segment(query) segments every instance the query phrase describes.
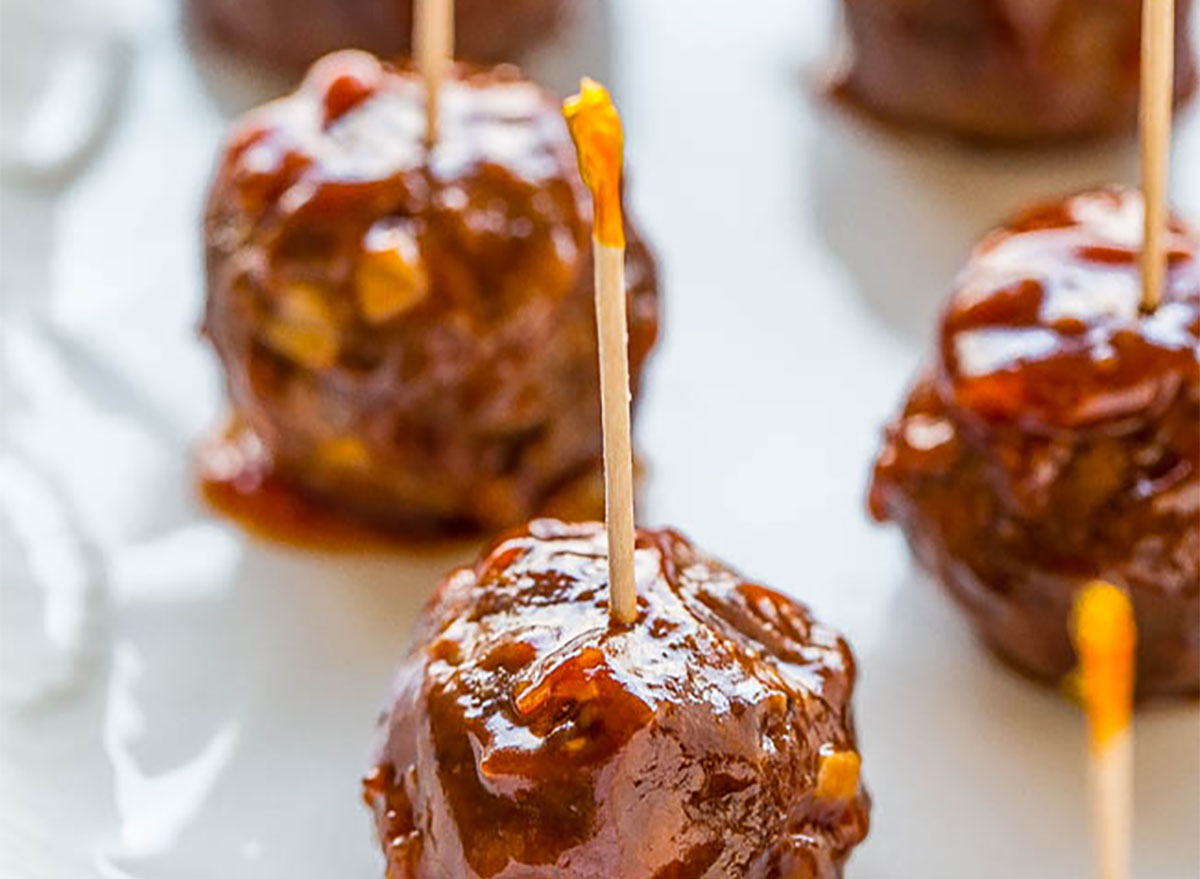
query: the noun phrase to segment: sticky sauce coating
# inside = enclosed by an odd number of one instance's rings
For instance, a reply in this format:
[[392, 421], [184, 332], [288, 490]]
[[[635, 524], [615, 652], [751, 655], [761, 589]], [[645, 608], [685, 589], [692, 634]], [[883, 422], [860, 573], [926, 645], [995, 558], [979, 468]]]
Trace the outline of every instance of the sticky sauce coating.
[[[343, 52], [321, 59], [296, 93], [258, 109], [237, 123], [220, 158], [209, 198], [205, 227], [208, 291], [205, 329], [221, 358], [237, 430], [260, 446], [272, 478], [331, 508], [395, 530], [420, 533], [488, 530], [511, 526], [544, 510], [547, 500], [598, 466], [601, 446], [595, 318], [593, 309], [590, 201], [576, 170], [574, 151], [556, 101], [511, 68], [488, 70], [459, 66], [443, 90], [440, 141], [429, 150], [424, 143], [423, 84], [411, 70], [390, 67], [363, 52]], [[657, 332], [657, 289], [653, 262], [635, 229], [628, 229], [629, 352], [634, 393]]]
[[1138, 617], [1138, 696], [1195, 693], [1200, 686], [1200, 249], [1196, 235], [1175, 218], [1168, 239], [1169, 276], [1160, 306], [1143, 314], [1138, 259], [1142, 202], [1136, 192], [1109, 187], [1031, 210], [983, 240], [965, 268], [943, 316], [937, 361], [911, 392], [901, 416], [888, 428], [869, 499], [875, 517], [901, 524], [918, 558], [944, 581], [997, 652], [1027, 672], [1056, 680], [1074, 665], [1067, 624], [1073, 593], [1088, 579], [1106, 579], [1129, 590]]
[[1030, 211], [980, 244], [960, 279], [942, 323], [941, 352], [945, 391], [963, 413], [988, 426], [1018, 425], [1025, 432], [1044, 434], [1154, 415], [1177, 396], [1182, 385], [1195, 376], [1200, 325], [1200, 268], [1194, 236], [1176, 219], [1167, 240], [1168, 279], [1161, 304], [1150, 314], [1142, 313], [1139, 262], [1142, 217], [1141, 200], [1135, 193], [1110, 188]]
[[859, 764], [850, 709], [855, 664], [845, 643], [790, 599], [768, 588], [747, 582], [671, 531], [640, 530], [637, 545], [639, 619], [628, 628], [609, 624], [603, 526], [540, 520], [498, 542], [475, 566], [454, 573], [442, 584], [418, 626], [411, 652], [401, 668], [378, 766], [365, 783], [392, 879], [475, 877], [621, 877], [625, 879], [716, 879], [720, 877], [832, 879], [867, 829], [869, 801], [858, 777]]

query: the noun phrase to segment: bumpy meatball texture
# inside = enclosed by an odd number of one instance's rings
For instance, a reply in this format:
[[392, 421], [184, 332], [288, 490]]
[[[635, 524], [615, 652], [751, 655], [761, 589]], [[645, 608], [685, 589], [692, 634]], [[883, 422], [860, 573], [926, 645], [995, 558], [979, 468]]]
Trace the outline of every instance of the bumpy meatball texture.
[[[389, 56], [411, 55], [415, 3], [411, 0], [189, 0], [191, 15], [206, 31], [260, 60], [290, 67], [303, 67], [326, 53], [351, 47]], [[513, 61], [529, 48], [553, 36], [559, 24], [569, 14], [570, 0], [455, 0], [455, 46], [458, 57], [477, 62]]]
[[1107, 188], [1034, 209], [983, 240], [963, 272], [944, 315], [936, 364], [913, 389], [900, 416], [888, 427], [869, 499], [875, 517], [900, 524], [919, 560], [942, 580], [992, 649], [1033, 676], [1057, 680], [1075, 664], [1067, 633], [1070, 608], [1078, 586], [1096, 577], [1129, 589], [1139, 625], [1137, 688], [1139, 697], [1194, 694], [1200, 689], [1200, 249], [1195, 233], [1174, 220], [1169, 242], [1169, 274], [1162, 302], [1152, 314], [1140, 311], [1141, 199], [1136, 192]]
[[[578, 177], [573, 148], [556, 102], [512, 69], [460, 68], [443, 90], [439, 140], [426, 148], [423, 85], [410, 70], [392, 68], [363, 53], [345, 51], [315, 65], [298, 92], [253, 112], [238, 123], [223, 151], [210, 192], [205, 223], [208, 291], [205, 329], [220, 356], [236, 421], [262, 448], [276, 477], [330, 506], [381, 524], [411, 531], [459, 531], [510, 526], [535, 514], [549, 496], [598, 467], [601, 439], [588, 195]], [[629, 355], [634, 393], [658, 329], [655, 265], [635, 229], [630, 227], [627, 263], [630, 327]]]
[[399, 673], [378, 764], [365, 783], [392, 879], [456, 879], [462, 877], [589, 879], [725, 879], [832, 879], [867, 831], [869, 802], [860, 780], [850, 704], [856, 669], [847, 645], [789, 598], [741, 578], [672, 531], [639, 530], [637, 539], [638, 619], [628, 628], [609, 624], [607, 605], [604, 526], [539, 520], [497, 542], [474, 567], [458, 570], [443, 582], [418, 624], [413, 646]]
[[[851, 64], [843, 91], [865, 107], [891, 120], [943, 129], [974, 139], [1017, 142], [1095, 136], [1135, 129], [1138, 104], [1141, 0], [843, 0], [852, 51]], [[1176, 95], [1179, 102], [1192, 93], [1197, 79], [1190, 35], [1191, 0], [1177, 0]]]

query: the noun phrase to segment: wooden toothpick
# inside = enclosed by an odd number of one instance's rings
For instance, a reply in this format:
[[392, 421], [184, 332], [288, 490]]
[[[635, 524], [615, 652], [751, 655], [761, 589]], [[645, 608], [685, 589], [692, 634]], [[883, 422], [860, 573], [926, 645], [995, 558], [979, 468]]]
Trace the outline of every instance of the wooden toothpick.
[[1144, 205], [1144, 226], [1141, 258], [1142, 292], [1142, 310], [1152, 312], [1160, 301], [1166, 273], [1165, 239], [1168, 207], [1167, 202], [1173, 100], [1175, 0], [1143, 0], [1141, 56], [1140, 134], [1141, 146], [1141, 182]]
[[617, 623], [630, 624], [637, 618], [634, 567], [634, 512], [626, 297], [624, 273], [625, 242], [620, 193], [623, 146], [621, 121], [606, 89], [586, 77], [581, 82], [580, 93], [564, 101], [563, 112], [577, 149], [580, 172], [593, 197], [593, 241], [596, 306], [599, 341], [610, 603], [610, 615]]
[[432, 145], [438, 138], [440, 90], [453, 57], [454, 49], [454, 0], [418, 0], [415, 8], [413, 41], [418, 67], [425, 81], [426, 89], [426, 143]]
[[1132, 713], [1135, 662], [1136, 628], [1132, 606], [1125, 592], [1107, 583], [1099, 581], [1088, 584], [1077, 597], [1072, 622], [1072, 638], [1078, 658], [1078, 681], [1089, 724], [1089, 760], [1090, 788], [1098, 879], [1129, 879], [1131, 869], [1133, 802], [1133, 746]]

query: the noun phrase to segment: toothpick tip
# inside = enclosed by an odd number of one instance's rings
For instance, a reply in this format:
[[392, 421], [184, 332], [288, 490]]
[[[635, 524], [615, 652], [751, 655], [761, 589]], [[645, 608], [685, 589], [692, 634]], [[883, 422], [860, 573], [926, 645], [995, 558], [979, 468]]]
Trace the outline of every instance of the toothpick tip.
[[566, 99], [562, 110], [577, 151], [580, 174], [592, 193], [595, 213], [595, 237], [603, 245], [623, 248], [625, 243], [620, 201], [620, 185], [623, 157], [623, 131], [620, 117], [607, 90], [595, 80], [585, 77], [581, 79], [579, 93]]
[[1094, 581], [1083, 588], [1076, 598], [1071, 624], [1071, 633], [1079, 661], [1079, 680], [1080, 692], [1090, 720], [1093, 746], [1101, 751], [1131, 724], [1136, 637], [1136, 625], [1132, 603], [1124, 591], [1104, 581]]

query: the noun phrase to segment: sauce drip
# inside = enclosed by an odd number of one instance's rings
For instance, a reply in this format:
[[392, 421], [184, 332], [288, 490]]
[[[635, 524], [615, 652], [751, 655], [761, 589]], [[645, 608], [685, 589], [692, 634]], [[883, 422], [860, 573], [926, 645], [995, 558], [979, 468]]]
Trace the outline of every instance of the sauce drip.
[[[467, 539], [437, 532], [424, 536], [406, 530], [392, 529], [348, 513], [296, 488], [274, 472], [268, 457], [252, 431], [231, 425], [201, 443], [197, 456], [197, 483], [199, 496], [212, 510], [229, 519], [254, 537], [300, 549], [342, 553], [410, 553], [416, 550], [434, 552]], [[603, 514], [603, 488], [600, 468], [595, 468], [562, 486], [546, 503], [546, 514], [570, 520], [592, 520]]]
[[[638, 530], [635, 556], [639, 614], [632, 625], [611, 625], [605, 602], [607, 542], [603, 525], [540, 519], [494, 543], [474, 565], [450, 573], [426, 608], [400, 673], [378, 766], [364, 784], [395, 879], [533, 879], [605, 873], [627, 879], [811, 876], [828, 879], [866, 832], [869, 801], [858, 776], [858, 757], [849, 704], [856, 671], [846, 642], [785, 595], [743, 579], [671, 530]], [[774, 871], [770, 865], [793, 858], [828, 866], [818, 871]]]
[[232, 426], [203, 442], [198, 455], [198, 485], [200, 496], [215, 511], [235, 522], [248, 533], [271, 542], [312, 550], [344, 552], [375, 552], [398, 551], [411, 545], [411, 539], [336, 512], [291, 486], [274, 474], [264, 451], [250, 432]]

